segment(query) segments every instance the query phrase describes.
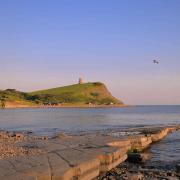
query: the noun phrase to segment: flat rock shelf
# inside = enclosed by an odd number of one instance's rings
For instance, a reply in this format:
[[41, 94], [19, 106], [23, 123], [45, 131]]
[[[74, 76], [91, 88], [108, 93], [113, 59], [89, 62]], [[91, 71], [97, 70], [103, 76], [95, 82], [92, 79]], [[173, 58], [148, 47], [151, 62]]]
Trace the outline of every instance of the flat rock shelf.
[[147, 148], [153, 143], [158, 141], [165, 137], [167, 134], [180, 129], [180, 126], [169, 126], [165, 127], [146, 127], [138, 129], [130, 130], [132, 132], [123, 134], [119, 133], [119, 136], [115, 136], [108, 134], [101, 133], [87, 134], [72, 136], [60, 133], [52, 138], [35, 136], [31, 134], [10, 132], [0, 131], [0, 146], [1, 150], [0, 157], [0, 180], [19, 180], [21, 179], [26, 180], [71, 180], [75, 179], [82, 180], [89, 180], [97, 178], [99, 175], [109, 171], [117, 166], [126, 160], [128, 151], [134, 149], [141, 151]]

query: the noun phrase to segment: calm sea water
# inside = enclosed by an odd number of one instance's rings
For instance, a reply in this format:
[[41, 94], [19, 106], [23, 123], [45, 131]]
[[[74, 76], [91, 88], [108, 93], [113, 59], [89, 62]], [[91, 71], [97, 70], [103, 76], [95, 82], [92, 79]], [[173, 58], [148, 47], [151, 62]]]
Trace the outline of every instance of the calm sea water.
[[175, 169], [176, 164], [179, 164], [180, 162], [180, 131], [177, 131], [173, 133], [168, 135], [168, 136], [157, 143], [153, 144], [150, 149], [150, 150], [152, 153], [152, 158], [145, 164], [149, 165], [152, 165], [159, 169], [165, 169], [170, 170]]
[[[148, 125], [159, 125], [180, 124], [180, 106], [134, 106], [136, 107], [120, 108], [112, 108], [82, 109], [76, 108], [60, 109], [56, 108], [38, 109], [8, 109], [0, 110], [0, 129], [11, 130], [26, 130], [31, 131], [38, 134], [45, 134], [49, 135], [61, 131], [76, 133], [83, 131], [92, 131], [112, 129], [117, 128], [136, 127], [140, 127]], [[177, 161], [180, 162], [180, 144], [180, 132], [175, 133], [170, 135], [165, 139], [157, 144], [153, 145], [152, 150], [154, 155], [152, 161], [153, 162], [162, 162], [167, 165], [171, 162]]]
[[15, 130], [28, 130], [32, 131], [36, 133], [49, 133], [57, 131], [61, 131], [76, 132], [80, 131], [93, 130], [100, 130], [112, 128], [119, 128], [140, 126], [149, 125], [157, 125], [176, 124], [180, 124], [180, 106], [135, 106], [137, 107], [119, 108], [107, 108], [85, 109], [70, 108], [65, 109], [61, 108], [27, 109], [8, 109], [0, 110], [0, 129]]

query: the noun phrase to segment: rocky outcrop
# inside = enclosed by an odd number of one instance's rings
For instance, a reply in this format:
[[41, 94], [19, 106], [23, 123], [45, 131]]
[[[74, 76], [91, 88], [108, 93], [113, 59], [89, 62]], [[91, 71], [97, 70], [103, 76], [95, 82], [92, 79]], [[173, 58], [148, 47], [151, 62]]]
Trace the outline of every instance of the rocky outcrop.
[[139, 135], [135, 135], [137, 136], [129, 137], [129, 140], [131, 144], [131, 149], [138, 149], [140, 151], [144, 150], [146, 148], [152, 143], [152, 139], [151, 136], [147, 135], [149, 136]]
[[[79, 136], [74, 136], [58, 135], [53, 138], [38, 138], [31, 136], [17, 136], [20, 140], [16, 141], [16, 135], [14, 136], [15, 140], [14, 145], [11, 140], [11, 147], [15, 149], [16, 148], [25, 148], [29, 151], [33, 149], [38, 151], [37, 152], [24, 155], [20, 154], [14, 154], [14, 157], [2, 157], [2, 160], [0, 160], [0, 179], [3, 180], [14, 179], [12, 180], [21, 179], [32, 179], [53, 180], [57, 179], [64, 180], [78, 179], [89, 180], [95, 178], [101, 174], [110, 170], [126, 160], [128, 150], [135, 149], [141, 151], [149, 146], [153, 142], [155, 142], [159, 140], [169, 133], [177, 129], [177, 127], [161, 127], [156, 129], [151, 128], [143, 129], [142, 133], [138, 135], [135, 135], [116, 137], [100, 134], [91, 134]], [[0, 140], [5, 144], [4, 139], [8, 139], [6, 135], [9, 134], [7, 133], [1, 136]], [[8, 140], [6, 144], [8, 145]]]

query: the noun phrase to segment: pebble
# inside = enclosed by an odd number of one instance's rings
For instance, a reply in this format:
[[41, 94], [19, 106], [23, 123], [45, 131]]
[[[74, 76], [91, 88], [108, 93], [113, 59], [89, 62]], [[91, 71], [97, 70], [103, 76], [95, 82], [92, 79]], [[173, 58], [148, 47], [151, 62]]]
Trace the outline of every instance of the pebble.
[[113, 176], [110, 176], [109, 175], [108, 180], [115, 180], [117, 179]]
[[136, 173], [138, 174], [134, 174], [129, 177], [129, 180], [143, 180], [144, 179], [144, 175], [140, 173]]

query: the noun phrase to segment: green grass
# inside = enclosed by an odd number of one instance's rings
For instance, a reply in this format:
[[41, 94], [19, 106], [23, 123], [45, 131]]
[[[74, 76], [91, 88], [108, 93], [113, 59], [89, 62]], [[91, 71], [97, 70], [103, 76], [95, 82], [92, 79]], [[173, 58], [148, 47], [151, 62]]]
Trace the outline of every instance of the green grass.
[[36, 104], [57, 104], [82, 105], [92, 103], [90, 104], [103, 105], [107, 105], [112, 103], [115, 104], [123, 104], [122, 102], [111, 95], [111, 94], [103, 83], [97, 82], [93, 82], [95, 83], [91, 83], [77, 84], [61, 87], [43, 90], [33, 92], [29, 93], [25, 93], [14, 90], [10, 90], [0, 91], [0, 98], [2, 99], [4, 95], [7, 102], [8, 101], [19, 101], [27, 103]]
[[2, 107], [2, 104], [8, 102], [15, 102], [27, 105], [33, 105], [36, 104], [32, 101], [25, 98], [28, 96], [27, 93], [22, 92], [18, 91], [17, 91], [14, 89], [8, 89], [6, 90], [0, 90], [0, 107]]
[[82, 103], [86, 104], [90, 103], [97, 104], [108, 104], [112, 103], [117, 104], [122, 104], [122, 102], [112, 96], [104, 84], [99, 82], [97, 82], [93, 83], [75, 84], [73, 85], [56, 88], [32, 92], [31, 95], [40, 95], [38, 96], [49, 95], [50, 100], [51, 98], [52, 100], [54, 96], [59, 103]]

